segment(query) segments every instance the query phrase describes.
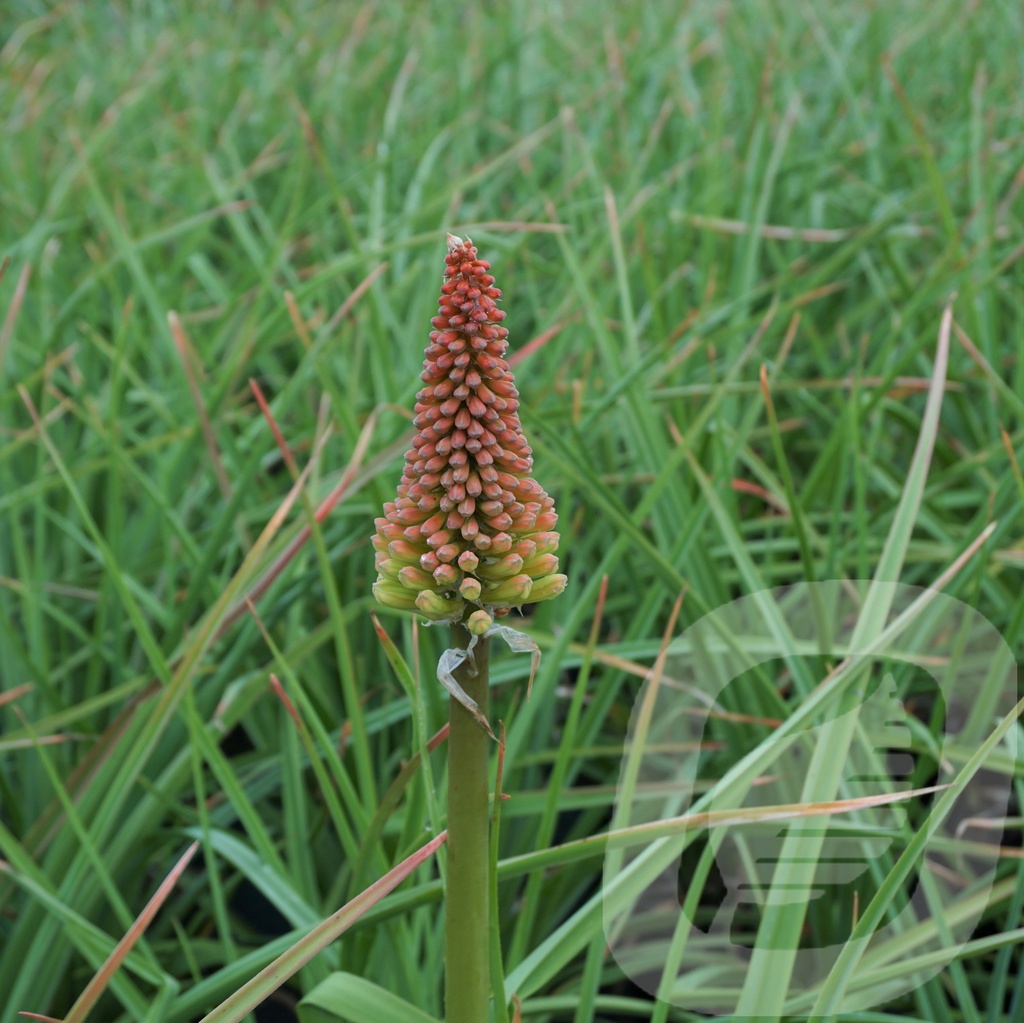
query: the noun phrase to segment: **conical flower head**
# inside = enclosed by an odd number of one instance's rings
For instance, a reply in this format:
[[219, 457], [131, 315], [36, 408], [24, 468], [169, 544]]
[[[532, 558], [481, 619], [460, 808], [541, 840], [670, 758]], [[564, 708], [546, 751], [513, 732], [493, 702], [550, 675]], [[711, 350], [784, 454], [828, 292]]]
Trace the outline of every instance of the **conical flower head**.
[[471, 621], [474, 634], [485, 632], [492, 616], [504, 616], [512, 607], [553, 597], [564, 589], [566, 577], [558, 573], [556, 517], [552, 499], [530, 475], [534, 461], [520, 425], [518, 391], [505, 358], [508, 330], [500, 325], [506, 314], [496, 306], [501, 294], [473, 243], [449, 234], [445, 277], [421, 376], [424, 386], [417, 396], [414, 424], [418, 432], [408, 453], [395, 501], [386, 504], [373, 538], [378, 574], [373, 593], [382, 605], [416, 611], [433, 620]]

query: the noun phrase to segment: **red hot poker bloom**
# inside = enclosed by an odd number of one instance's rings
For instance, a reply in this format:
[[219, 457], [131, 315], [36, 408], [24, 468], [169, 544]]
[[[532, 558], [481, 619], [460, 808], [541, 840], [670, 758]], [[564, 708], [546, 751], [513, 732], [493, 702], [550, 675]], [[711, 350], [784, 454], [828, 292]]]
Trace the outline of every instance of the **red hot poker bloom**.
[[495, 304], [500, 295], [486, 261], [479, 259], [472, 243], [449, 234], [446, 273], [421, 376], [424, 386], [417, 396], [414, 424], [418, 432], [408, 453], [395, 501], [386, 504], [373, 538], [379, 577], [373, 588], [379, 603], [404, 610], [415, 610], [434, 620], [465, 621], [469, 630], [480, 635], [513, 607], [555, 597], [566, 587], [566, 577], [558, 573], [556, 515], [552, 500], [530, 474], [534, 462], [518, 418], [518, 392], [505, 358], [508, 330], [500, 325], [506, 314]]

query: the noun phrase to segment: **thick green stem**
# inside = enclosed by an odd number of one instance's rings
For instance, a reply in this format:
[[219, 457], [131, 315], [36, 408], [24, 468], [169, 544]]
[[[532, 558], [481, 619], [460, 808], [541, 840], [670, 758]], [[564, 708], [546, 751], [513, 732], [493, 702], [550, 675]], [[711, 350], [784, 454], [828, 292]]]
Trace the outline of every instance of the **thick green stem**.
[[[488, 874], [489, 854], [488, 767], [490, 738], [457, 699], [450, 699], [450, 727], [448, 743], [448, 810], [447, 877], [445, 901], [445, 999], [447, 1023], [489, 1023], [489, 907]], [[487, 716], [489, 639], [479, 639], [474, 649], [473, 662], [467, 661], [454, 672], [457, 682]], [[452, 627], [454, 647], [467, 648], [471, 634], [459, 623]]]

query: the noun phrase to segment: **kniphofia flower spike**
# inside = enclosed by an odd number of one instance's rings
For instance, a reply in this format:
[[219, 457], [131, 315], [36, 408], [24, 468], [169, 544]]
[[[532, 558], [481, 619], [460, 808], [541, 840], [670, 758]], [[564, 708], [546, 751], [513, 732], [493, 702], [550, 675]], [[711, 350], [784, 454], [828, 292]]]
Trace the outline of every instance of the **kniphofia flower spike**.
[[378, 576], [373, 593], [382, 605], [417, 612], [435, 621], [463, 622], [474, 635], [482, 635], [511, 608], [555, 597], [564, 589], [567, 577], [558, 573], [556, 517], [552, 499], [530, 475], [534, 463], [518, 415], [518, 391], [505, 358], [508, 330], [500, 324], [506, 314], [496, 306], [501, 294], [472, 241], [449, 235], [445, 277], [421, 376], [425, 387], [417, 394], [414, 445], [406, 454], [404, 470], [395, 501], [386, 503], [373, 538]]

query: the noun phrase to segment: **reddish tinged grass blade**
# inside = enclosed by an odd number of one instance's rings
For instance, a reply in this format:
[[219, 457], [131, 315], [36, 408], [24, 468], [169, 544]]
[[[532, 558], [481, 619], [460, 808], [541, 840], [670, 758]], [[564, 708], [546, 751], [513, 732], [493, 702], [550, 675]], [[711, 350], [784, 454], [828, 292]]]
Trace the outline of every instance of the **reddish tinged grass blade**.
[[[417, 751], [406, 761], [383, 797], [368, 831], [370, 838], [375, 840], [382, 830], [390, 814], [397, 806], [407, 786], [421, 766], [421, 754]], [[449, 723], [446, 722], [427, 742], [427, 752], [432, 752], [443, 742], [447, 740], [449, 731]], [[373, 841], [365, 841], [364, 845], [371, 846]]]
[[1005, 400], [1019, 413], [1024, 409], [1024, 404], [1013, 388], [1004, 381], [1000, 373], [992, 366], [959, 324], [954, 322], [953, 328], [958, 340], [971, 359], [975, 362], [984, 374], [987, 380], [1001, 396]]
[[734, 492], [747, 494], [757, 497], [776, 511], [785, 514], [789, 512], [789, 505], [780, 498], [766, 488], [751, 481], [739, 478], [732, 478], [729, 483]]
[[145, 907], [75, 1002], [63, 1023], [81, 1023], [106, 989], [112, 976], [116, 972], [166, 900], [199, 847], [197, 840], [184, 853], [166, 877]]
[[1000, 424], [1000, 432], [1002, 440], [1008, 456], [1018, 491], [1021, 497], [1024, 501], [1024, 475], [1018, 462], [1011, 438], [1005, 427]]
[[509, 366], [515, 368], [523, 361], [534, 354], [560, 333], [571, 323], [579, 317], [573, 317], [565, 320], [549, 328], [519, 347], [507, 359]]
[[690, 830], [698, 830], [826, 816], [899, 803], [949, 789], [950, 783], [893, 793], [880, 793], [875, 795], [810, 803], [781, 804], [697, 812], [610, 831], [604, 836], [611, 846], [631, 845], [641, 840], [652, 840]]
[[33, 689], [33, 683], [24, 683], [0, 694], [0, 706], [3, 706], [18, 699], [29, 692]]
[[336, 939], [371, 908], [379, 902], [415, 870], [429, 859], [447, 839], [447, 832], [444, 832], [412, 854], [319, 925], [245, 984], [204, 1018], [200, 1023], [239, 1023], [250, 1012], [329, 944]]
[[369, 289], [377, 278], [390, 267], [390, 262], [382, 262], [371, 271], [356, 287], [332, 316], [324, 329], [328, 336], [351, 311], [354, 306]]
[[267, 421], [279, 450], [286, 465], [294, 478], [299, 474], [298, 466], [273, 415], [258, 383], [255, 379], [250, 378], [249, 384], [262, 413]]
[[[686, 592], [685, 586], [675, 602], [671, 611], [664, 631], [660, 648], [650, 672], [650, 683], [645, 692], [644, 700], [640, 707], [640, 715], [632, 743], [637, 756], [633, 756], [633, 750], [625, 764], [621, 784], [620, 811], [633, 803], [641, 762], [640, 754], [647, 742], [648, 732], [658, 690], [664, 679], [664, 668], [673, 637], [675, 626]], [[621, 821], [618, 811], [613, 821], [613, 826]]]
[[313, 343], [309, 331], [308, 327], [303, 318], [299, 309], [293, 292], [289, 290], [284, 290], [284, 297], [288, 310], [289, 316], [294, 327], [307, 352], [311, 349]]
[[[16, 285], [15, 291], [0, 331], [0, 372], [2, 370], [13, 329], [24, 300], [32, 269], [31, 264], [25, 263]], [[6, 257], [0, 270], [0, 281], [9, 265], [9, 257]]]
[[271, 686], [276, 695], [281, 701], [289, 715], [298, 729], [302, 732], [303, 724], [294, 705], [275, 674], [271, 672], [270, 677]]
[[192, 362], [194, 351], [177, 313], [172, 310], [167, 313], [167, 319], [171, 333], [183, 367], [189, 389], [199, 420], [204, 440], [214, 471], [220, 491], [226, 502], [230, 502], [232, 495], [231, 485], [223, 463], [209, 416], [206, 409]]

